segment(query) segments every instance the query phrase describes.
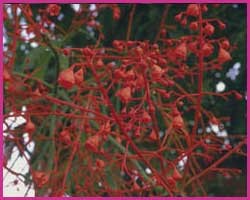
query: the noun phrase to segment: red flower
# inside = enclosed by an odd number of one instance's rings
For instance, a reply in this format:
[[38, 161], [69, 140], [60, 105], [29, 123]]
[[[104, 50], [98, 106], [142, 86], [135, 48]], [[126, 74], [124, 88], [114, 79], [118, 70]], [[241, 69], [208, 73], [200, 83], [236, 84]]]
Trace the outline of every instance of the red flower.
[[58, 16], [60, 12], [61, 8], [61, 7], [56, 4], [49, 4], [47, 8], [47, 12], [51, 15], [49, 16]]
[[221, 48], [220, 48], [218, 57], [218, 61], [221, 63], [224, 63], [232, 59], [230, 54], [225, 49]]
[[196, 4], [192, 4], [188, 5], [186, 13], [187, 15], [197, 17], [199, 14], [199, 6]]
[[219, 125], [220, 122], [219, 121], [216, 117], [213, 116], [210, 120], [211, 123], [217, 125]]
[[152, 130], [149, 136], [149, 139], [153, 141], [157, 141], [157, 135], [155, 131], [153, 130]]
[[60, 139], [63, 143], [68, 145], [69, 144], [71, 143], [71, 139], [70, 134], [68, 130], [62, 130], [64, 131], [60, 132], [60, 136], [59, 134]]
[[204, 28], [204, 33], [208, 35], [209, 36], [213, 34], [215, 29], [213, 25], [209, 24], [207, 24]]
[[210, 43], [205, 43], [202, 47], [202, 51], [204, 56], [207, 57], [211, 55], [213, 53], [214, 49], [213, 45], [209, 44]]
[[222, 23], [224, 22], [218, 21], [219, 28], [222, 30], [226, 28], [226, 24]]
[[3, 73], [3, 80], [6, 81], [10, 81], [11, 79], [11, 77], [8, 71], [4, 68]]
[[86, 47], [82, 49], [82, 54], [87, 57], [93, 56], [94, 54], [93, 50], [89, 49], [91, 48]]
[[47, 183], [50, 177], [51, 176], [47, 173], [40, 171], [33, 171], [32, 175], [33, 179], [33, 180], [37, 186], [39, 188], [40, 188]]
[[230, 44], [228, 40], [224, 40], [221, 42], [221, 46], [222, 48], [227, 50], [228, 48], [229, 50]]
[[121, 100], [122, 101], [126, 103], [131, 99], [131, 89], [130, 87], [127, 87], [123, 88], [118, 91], [117, 90], [116, 96], [120, 98]]
[[99, 143], [100, 139], [99, 135], [95, 135], [90, 137], [87, 139], [87, 140], [85, 144], [85, 148], [90, 151], [97, 152], [98, 152]]
[[122, 51], [123, 49], [123, 43], [117, 40], [114, 40], [112, 44], [114, 48], [115, 48], [119, 51]]
[[114, 76], [116, 79], [125, 78], [126, 76], [125, 72], [124, 71], [120, 69], [116, 69], [114, 72]]
[[182, 14], [183, 13], [180, 13], [175, 16], [175, 20], [179, 22], [180, 20], [181, 22]]
[[58, 80], [59, 85], [60, 85], [65, 88], [67, 89], [71, 89], [74, 86], [75, 82], [75, 77], [72, 69], [70, 68], [65, 70], [64, 70], [61, 72], [60, 72]]
[[175, 167], [172, 175], [172, 178], [177, 181], [183, 178], [182, 177], [182, 176], [176, 168]]
[[190, 29], [194, 31], [197, 31], [198, 29], [198, 22], [191, 22], [189, 26]]
[[113, 16], [114, 20], [119, 20], [120, 18], [120, 14], [121, 12], [119, 7], [117, 6], [113, 8]]
[[186, 59], [187, 53], [187, 47], [186, 43], [184, 43], [180, 44], [175, 50], [175, 53], [178, 58], [182, 58], [184, 61]]
[[29, 133], [33, 133], [35, 130], [35, 126], [31, 120], [29, 119], [27, 123], [26, 122], [25, 131]]
[[167, 33], [167, 32], [166, 28], [162, 28], [160, 31], [160, 33], [161, 37], [165, 37]]
[[179, 115], [173, 118], [173, 123], [172, 121], [173, 125], [173, 128], [177, 129], [181, 129], [184, 125], [184, 122], [182, 117], [180, 116], [182, 115]]
[[76, 84], [80, 85], [83, 81], [83, 76], [84, 74], [82, 69], [78, 70], [75, 74], [74, 72], [74, 76]]
[[155, 64], [152, 66], [153, 71], [152, 72], [152, 77], [156, 79], [160, 78], [164, 72], [164, 70], [159, 66]]
[[141, 119], [143, 121], [141, 122], [147, 123], [152, 121], [150, 120], [152, 120], [150, 115], [145, 111], [144, 111]]
[[176, 185], [176, 181], [172, 178], [174, 177], [167, 177], [167, 182], [171, 189], [175, 189]]
[[103, 61], [101, 60], [103, 59], [98, 59], [96, 63], [96, 67], [99, 68], [103, 67], [104, 65]]
[[235, 91], [234, 93], [235, 97], [237, 100], [241, 100], [243, 98], [241, 94]]
[[105, 167], [105, 162], [104, 161], [100, 159], [96, 159], [96, 165], [98, 168], [102, 168]]

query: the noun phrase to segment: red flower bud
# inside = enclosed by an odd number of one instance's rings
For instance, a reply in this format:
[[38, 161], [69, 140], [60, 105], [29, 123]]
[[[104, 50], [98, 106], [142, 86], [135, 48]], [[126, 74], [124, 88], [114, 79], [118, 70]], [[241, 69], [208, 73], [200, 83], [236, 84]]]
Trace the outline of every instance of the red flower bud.
[[122, 101], [126, 103], [131, 99], [131, 89], [130, 87], [127, 87], [123, 88], [118, 91], [117, 90], [116, 96], [120, 98], [121, 100]]
[[61, 72], [60, 72], [58, 80], [59, 85], [60, 85], [66, 89], [70, 89], [74, 86], [75, 82], [75, 79], [73, 71], [71, 68], [67, 68], [69, 69], [66, 69]]
[[127, 77], [126, 76], [125, 72], [120, 69], [117, 69], [114, 71], [114, 75], [115, 79], [119, 79]]
[[177, 57], [182, 59], [185, 60], [187, 56], [187, 47], [186, 43], [184, 43], [180, 44], [175, 50], [175, 53]]
[[198, 22], [194, 21], [196, 22], [191, 22], [189, 26], [190, 29], [194, 31], [197, 31], [198, 29]]
[[116, 19], [116, 21], [120, 19], [120, 14], [121, 12], [119, 7], [117, 6], [118, 7], [114, 7], [113, 10], [113, 17], [115, 21]]
[[228, 40], [223, 40], [221, 43], [221, 47], [224, 49], [228, 50], [230, 48], [230, 44]]
[[146, 123], [151, 122], [151, 117], [145, 110], [142, 115], [142, 118], [141, 119], [143, 123]]
[[220, 48], [218, 57], [218, 61], [221, 63], [224, 63], [232, 59], [230, 54], [225, 49], [221, 48]]
[[71, 143], [71, 139], [70, 134], [68, 130], [62, 130], [64, 131], [60, 132], [59, 136], [60, 138], [59, 139], [65, 144], [69, 145]]
[[182, 14], [183, 13], [180, 13], [175, 16], [175, 20], [179, 22], [180, 20], [181, 22]]
[[243, 98], [241, 94], [235, 91], [234, 93], [235, 97], [237, 100], [241, 100]]
[[104, 161], [100, 159], [96, 159], [96, 165], [98, 168], [102, 168], [105, 167], [105, 162]]
[[183, 117], [182, 119], [181, 115], [179, 115], [173, 118], [173, 123], [172, 121], [173, 128], [178, 129], [179, 129], [183, 128], [184, 124]]
[[3, 80], [7, 82], [11, 80], [11, 77], [8, 71], [4, 68], [3, 71]]
[[34, 183], [36, 184], [38, 188], [40, 188], [44, 185], [49, 181], [50, 175], [47, 173], [40, 171], [33, 171], [32, 175]]
[[70, 54], [70, 50], [68, 49], [63, 49], [63, 53], [66, 57], [67, 56]]
[[199, 14], [199, 6], [196, 4], [189, 4], [187, 8], [186, 13], [187, 15], [197, 17]]
[[207, 24], [204, 28], [204, 33], [209, 36], [213, 34], [215, 29], [213, 25], [209, 24]]
[[56, 4], [49, 4], [46, 9], [46, 10], [50, 15], [51, 16], [58, 16], [60, 12], [61, 8], [61, 7]]
[[202, 12], [207, 12], [208, 10], [208, 9], [207, 5], [202, 4], [201, 7]]
[[185, 19], [181, 20], [180, 24], [183, 26], [186, 26], [187, 24], [187, 18], [183, 18]]
[[31, 120], [29, 119], [26, 124], [25, 127], [25, 131], [29, 133], [33, 133], [35, 130], [35, 126]]
[[166, 28], [162, 28], [160, 31], [161, 38], [162, 36], [163, 38], [166, 37], [167, 32]]
[[83, 78], [84, 72], [83, 74], [83, 69], [78, 70], [75, 74], [74, 72], [74, 76], [76, 84], [80, 85], [83, 81], [84, 79]]
[[213, 45], [209, 44], [210, 43], [205, 43], [202, 47], [202, 51], [204, 56], [207, 57], [211, 55], [213, 53], [214, 49]]
[[219, 28], [222, 30], [224, 30], [226, 28], [226, 24], [220, 21], [218, 21]]
[[197, 42], [195, 41], [193, 42], [192, 42], [188, 44], [188, 49], [189, 47], [190, 51], [194, 52], [197, 51]]
[[182, 177], [182, 176], [176, 168], [175, 167], [172, 175], [172, 178], [177, 181], [183, 178]]
[[134, 70], [132, 69], [126, 72], [126, 78], [127, 80], [131, 80], [135, 79], [136, 76]]
[[90, 151], [94, 152], [98, 152], [99, 143], [100, 139], [99, 135], [95, 135], [90, 137], [89, 137], [86, 142], [85, 144], [85, 148]]
[[91, 49], [87, 47], [82, 49], [82, 54], [87, 57], [90, 57], [94, 55], [93, 49], [92, 51]]
[[99, 68], [103, 67], [104, 65], [103, 61], [101, 60], [103, 59], [98, 59], [96, 63], [96, 67]]
[[149, 139], [152, 141], [157, 141], [157, 135], [155, 131], [153, 130], [152, 130], [149, 136]]
[[219, 125], [220, 124], [219, 120], [215, 117], [213, 116], [210, 120], [211, 123], [217, 125]]
[[112, 44], [114, 48], [115, 48], [119, 51], [122, 51], [123, 50], [123, 46], [122, 42], [118, 41], [119, 40], [114, 40]]
[[152, 76], [158, 78], [161, 76], [162, 76], [162, 75], [164, 72], [164, 70], [159, 66], [155, 64], [153, 64], [152, 69], [153, 69]]

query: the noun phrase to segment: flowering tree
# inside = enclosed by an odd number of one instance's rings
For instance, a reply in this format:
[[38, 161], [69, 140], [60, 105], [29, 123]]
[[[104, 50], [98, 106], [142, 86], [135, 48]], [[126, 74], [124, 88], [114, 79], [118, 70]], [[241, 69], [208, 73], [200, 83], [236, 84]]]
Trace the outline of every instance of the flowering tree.
[[[220, 101], [232, 101], [243, 106], [244, 90], [231, 89], [224, 91], [211, 89], [211, 75], [223, 70], [225, 66], [233, 60], [233, 52], [237, 50], [237, 45], [231, 42], [224, 34], [230, 23], [226, 24], [218, 16], [218, 10], [228, 8], [228, 6], [215, 4], [211, 5], [201, 4], [177, 5], [166, 4], [163, 10], [161, 6], [153, 5], [82, 4], [75, 7], [75, 11], [71, 10], [70, 5], [48, 4], [39, 5], [19, 4], [6, 5], [8, 12], [4, 12], [6, 47], [4, 51], [4, 79], [5, 157], [4, 168], [17, 177], [17, 181], [22, 181], [34, 188], [37, 196], [164, 196], [206, 196], [213, 193], [209, 183], [219, 180], [235, 180], [234, 177], [244, 177], [246, 148], [245, 127], [241, 128], [242, 133], [230, 136], [224, 125], [233, 120], [220, 112], [226, 107]], [[25, 174], [15, 173], [8, 164], [11, 150], [16, 147], [29, 165], [29, 172]], [[162, 13], [159, 24], [152, 26], [154, 17], [147, 23], [142, 15], [147, 10], [157, 13], [161, 7]], [[14, 127], [7, 123], [8, 118], [14, 116], [26, 119], [22, 125]], [[225, 162], [240, 158], [243, 165], [234, 166]], [[30, 44], [33, 48], [25, 50], [26, 54], [18, 49], [25, 48], [25, 44]], [[30, 152], [28, 146], [32, 141], [35, 145], [34, 151]], [[210, 101], [216, 101], [219, 105], [211, 107]], [[170, 17], [174, 23], [168, 23]], [[244, 191], [236, 194], [244, 195]], [[24, 134], [29, 135], [24, 140]], [[241, 121], [245, 121], [241, 114]], [[240, 179], [243, 184], [245, 179]]]

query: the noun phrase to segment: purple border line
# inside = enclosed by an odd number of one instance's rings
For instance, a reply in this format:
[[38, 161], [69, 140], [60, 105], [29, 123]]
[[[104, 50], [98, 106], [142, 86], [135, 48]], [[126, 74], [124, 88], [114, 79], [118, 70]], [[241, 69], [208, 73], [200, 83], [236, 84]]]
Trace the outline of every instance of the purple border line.
[[250, 6], [248, 2], [247, 7], [247, 67], [246, 65], [247, 69], [247, 195], [249, 198], [250, 194], [250, 184], [249, 186], [250, 180], [249, 172], [250, 170], [250, 158], [249, 160], [250, 155], [250, 151], [249, 147], [250, 141], [249, 133], [250, 129], [250, 117], [249, 119], [250, 113], [250, 104], [249, 100], [250, 96], [249, 94], [250, 82], [250, 73], [249, 69], [250, 59], [250, 50], [249, 52], [250, 47], [250, 43], [249, 39], [250, 33]]
[[[0, 43], [1, 47], [0, 60], [1, 64], [0, 69], [0, 97], [1, 107], [0, 109], [1, 111], [0, 123], [3, 127], [3, 75], [2, 77], [3, 71], [3, 40], [1, 37]], [[3, 36], [3, 23], [2, 18], [3, 20], [3, 15], [2, 8], [3, 10], [3, 5], [1, 2], [0, 9], [1, 9], [0, 16], [1, 20], [0, 25], [1, 26], [0, 31], [0, 35]], [[1, 136], [0, 143], [0, 152], [1, 166], [3, 166], [2, 161], [3, 163], [3, 136]], [[1, 176], [0, 180], [1, 180], [0, 186], [1, 184], [0, 191], [2, 197], [3, 195], [3, 186], [2, 188], [3, 182], [3, 169], [1, 169]], [[1, 133], [3, 132], [1, 129]], [[2, 133], [1, 135], [3, 135]]]
[[[144, 1], [138, 0], [89, 0], [85, 1], [81, 0], [77, 1], [73, 0], [68, 0], [64, 1], [60, 0], [0, 0], [0, 7], [2, 12], [4, 2], [5, 3], [32, 3], [36, 4], [41, 3], [146, 3], [150, 4], [151, 3], [247, 3], [247, 68], [250, 63], [250, 54], [248, 50], [250, 47], [250, 43], [248, 37], [250, 34], [250, 9], [249, 0], [223, 0], [219, 1], [213, 0], [185, 0], [187, 1], [179, 0], [146, 0]], [[98, 200], [111, 199], [133, 199], [142, 200], [147, 199], [151, 200], [164, 199], [196, 199], [211, 200], [215, 199], [222, 200], [226, 200], [235, 199], [240, 200], [247, 199], [250, 195], [250, 187], [249, 185], [250, 181], [250, 177], [247, 172], [247, 197], [181, 197], [183, 198], [175, 197], [167, 197], [169, 198], [161, 197], [107, 197], [109, 198], [101, 197], [63, 197], [65, 198], [59, 197], [50, 197], [49, 199], [81, 199], [87, 199], [91, 200], [94, 199]], [[0, 121], [3, 125], [3, 64], [3, 49], [1, 48], [0, 60], [1, 60], [0, 71], [0, 93], [1, 93], [0, 97], [1, 107], [0, 109], [1, 113]], [[250, 102], [247, 101], [247, 133], [249, 133], [250, 129], [250, 120], [248, 116], [250, 116]], [[3, 189], [2, 186], [0, 190], [1, 194], [1, 199], [21, 199], [23, 198], [28, 199], [32, 199], [27, 197], [3, 197]], [[247, 69], [247, 96], [248, 100], [250, 97], [248, 89], [250, 88], [250, 73]], [[1, 11], [0, 14], [1, 20], [0, 24], [1, 28], [0, 35], [3, 36], [3, 14]], [[1, 147], [0, 151], [1, 155], [1, 162], [3, 162], [3, 136], [0, 140]], [[247, 171], [250, 172], [250, 159], [247, 160]], [[3, 172], [1, 169], [1, 183], [1, 187], [3, 183]], [[250, 144], [250, 138], [247, 134], [247, 144]], [[250, 151], [247, 147], [247, 153], [249, 159], [250, 156]], [[35, 197], [35, 199], [46, 199], [46, 197]], [[3, 46], [3, 40], [0, 40], [1, 47]]]
[[36, 4], [43, 3], [64, 3], [62, 4], [71, 3], [143, 3], [147, 4], [158, 3], [246, 3], [250, 0], [222, 0], [218, 2], [218, 0], [205, 0], [207, 1], [201, 0], [143, 0], [145, 1], [139, 0], [77, 0], [79, 1], [73, 0], [64, 0], [66, 1], [58, 0], [1, 0], [2, 3], [32, 3]]

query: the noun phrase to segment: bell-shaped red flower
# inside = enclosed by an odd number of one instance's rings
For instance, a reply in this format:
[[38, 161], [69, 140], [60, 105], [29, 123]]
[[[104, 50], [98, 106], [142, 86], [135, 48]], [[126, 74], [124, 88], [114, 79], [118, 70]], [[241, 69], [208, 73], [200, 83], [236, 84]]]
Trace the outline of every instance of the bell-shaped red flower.
[[99, 135], [95, 135], [90, 137], [87, 139], [87, 140], [85, 144], [85, 148], [90, 151], [94, 152], [98, 152], [98, 150], [100, 139]]
[[123, 102], [127, 103], [131, 98], [131, 89], [130, 87], [127, 87], [123, 88], [118, 91], [117, 90], [116, 96], [120, 98], [122, 102]]
[[142, 115], [142, 118], [141, 119], [143, 123], [147, 123], [152, 121], [151, 116], [147, 113], [149, 112], [144, 111]]
[[226, 50], [228, 50], [230, 47], [230, 42], [227, 40], [223, 40], [221, 43], [221, 47]]
[[186, 43], [183, 43], [179, 45], [175, 50], [175, 55], [179, 58], [183, 58], [181, 59], [185, 60], [187, 56], [187, 47]]
[[204, 28], [204, 33], [209, 36], [213, 34], [215, 30], [214, 26], [210, 24], [207, 24]]
[[83, 81], [84, 79], [83, 78], [84, 72], [83, 74], [83, 69], [78, 70], [75, 74], [74, 72], [74, 75], [75, 81], [77, 85], [80, 85]]
[[207, 57], [211, 55], [213, 53], [214, 49], [213, 45], [208, 43], [205, 43], [202, 47], [202, 51], [204, 56]]
[[66, 89], [71, 89], [75, 84], [75, 77], [72, 69], [71, 68], [67, 68], [69, 69], [66, 69], [61, 72], [60, 72], [58, 80], [59, 85], [60, 85]]
[[29, 119], [26, 124], [25, 127], [25, 131], [29, 133], [33, 133], [35, 130], [35, 126], [33, 122], [32, 123], [31, 119]]
[[61, 7], [59, 5], [55, 4], [49, 4], [46, 10], [47, 10], [47, 11], [50, 15], [51, 16], [58, 16], [60, 13]]
[[96, 165], [98, 168], [102, 168], [105, 167], [105, 162], [104, 161], [100, 159], [96, 159]]
[[175, 116], [173, 119], [173, 123], [172, 121], [173, 128], [178, 129], [179, 129], [183, 128], [184, 124], [183, 117], [182, 119], [181, 115], [177, 115], [179, 116]]
[[197, 31], [199, 26], [198, 27], [198, 22], [194, 21], [196, 22], [191, 22], [189, 26], [190, 29], [194, 31]]
[[33, 180], [37, 187], [40, 188], [44, 185], [49, 181], [50, 175], [48, 173], [40, 171], [33, 171], [32, 174]]
[[197, 17], [199, 14], [199, 6], [196, 4], [189, 4], [187, 8], [186, 13], [187, 15]]
[[177, 181], [183, 178], [182, 177], [182, 176], [176, 168], [175, 167], [172, 175], [172, 178]]
[[218, 61], [221, 63], [224, 63], [232, 59], [230, 54], [229, 53], [229, 52], [222, 48], [220, 48], [218, 57]]
[[157, 135], [155, 131], [153, 130], [152, 130], [149, 136], [149, 139], [152, 141], [157, 141], [158, 137], [157, 139]]
[[69, 145], [71, 142], [70, 132], [67, 130], [62, 130], [64, 131], [60, 132], [59, 136], [61, 141], [65, 144]]

